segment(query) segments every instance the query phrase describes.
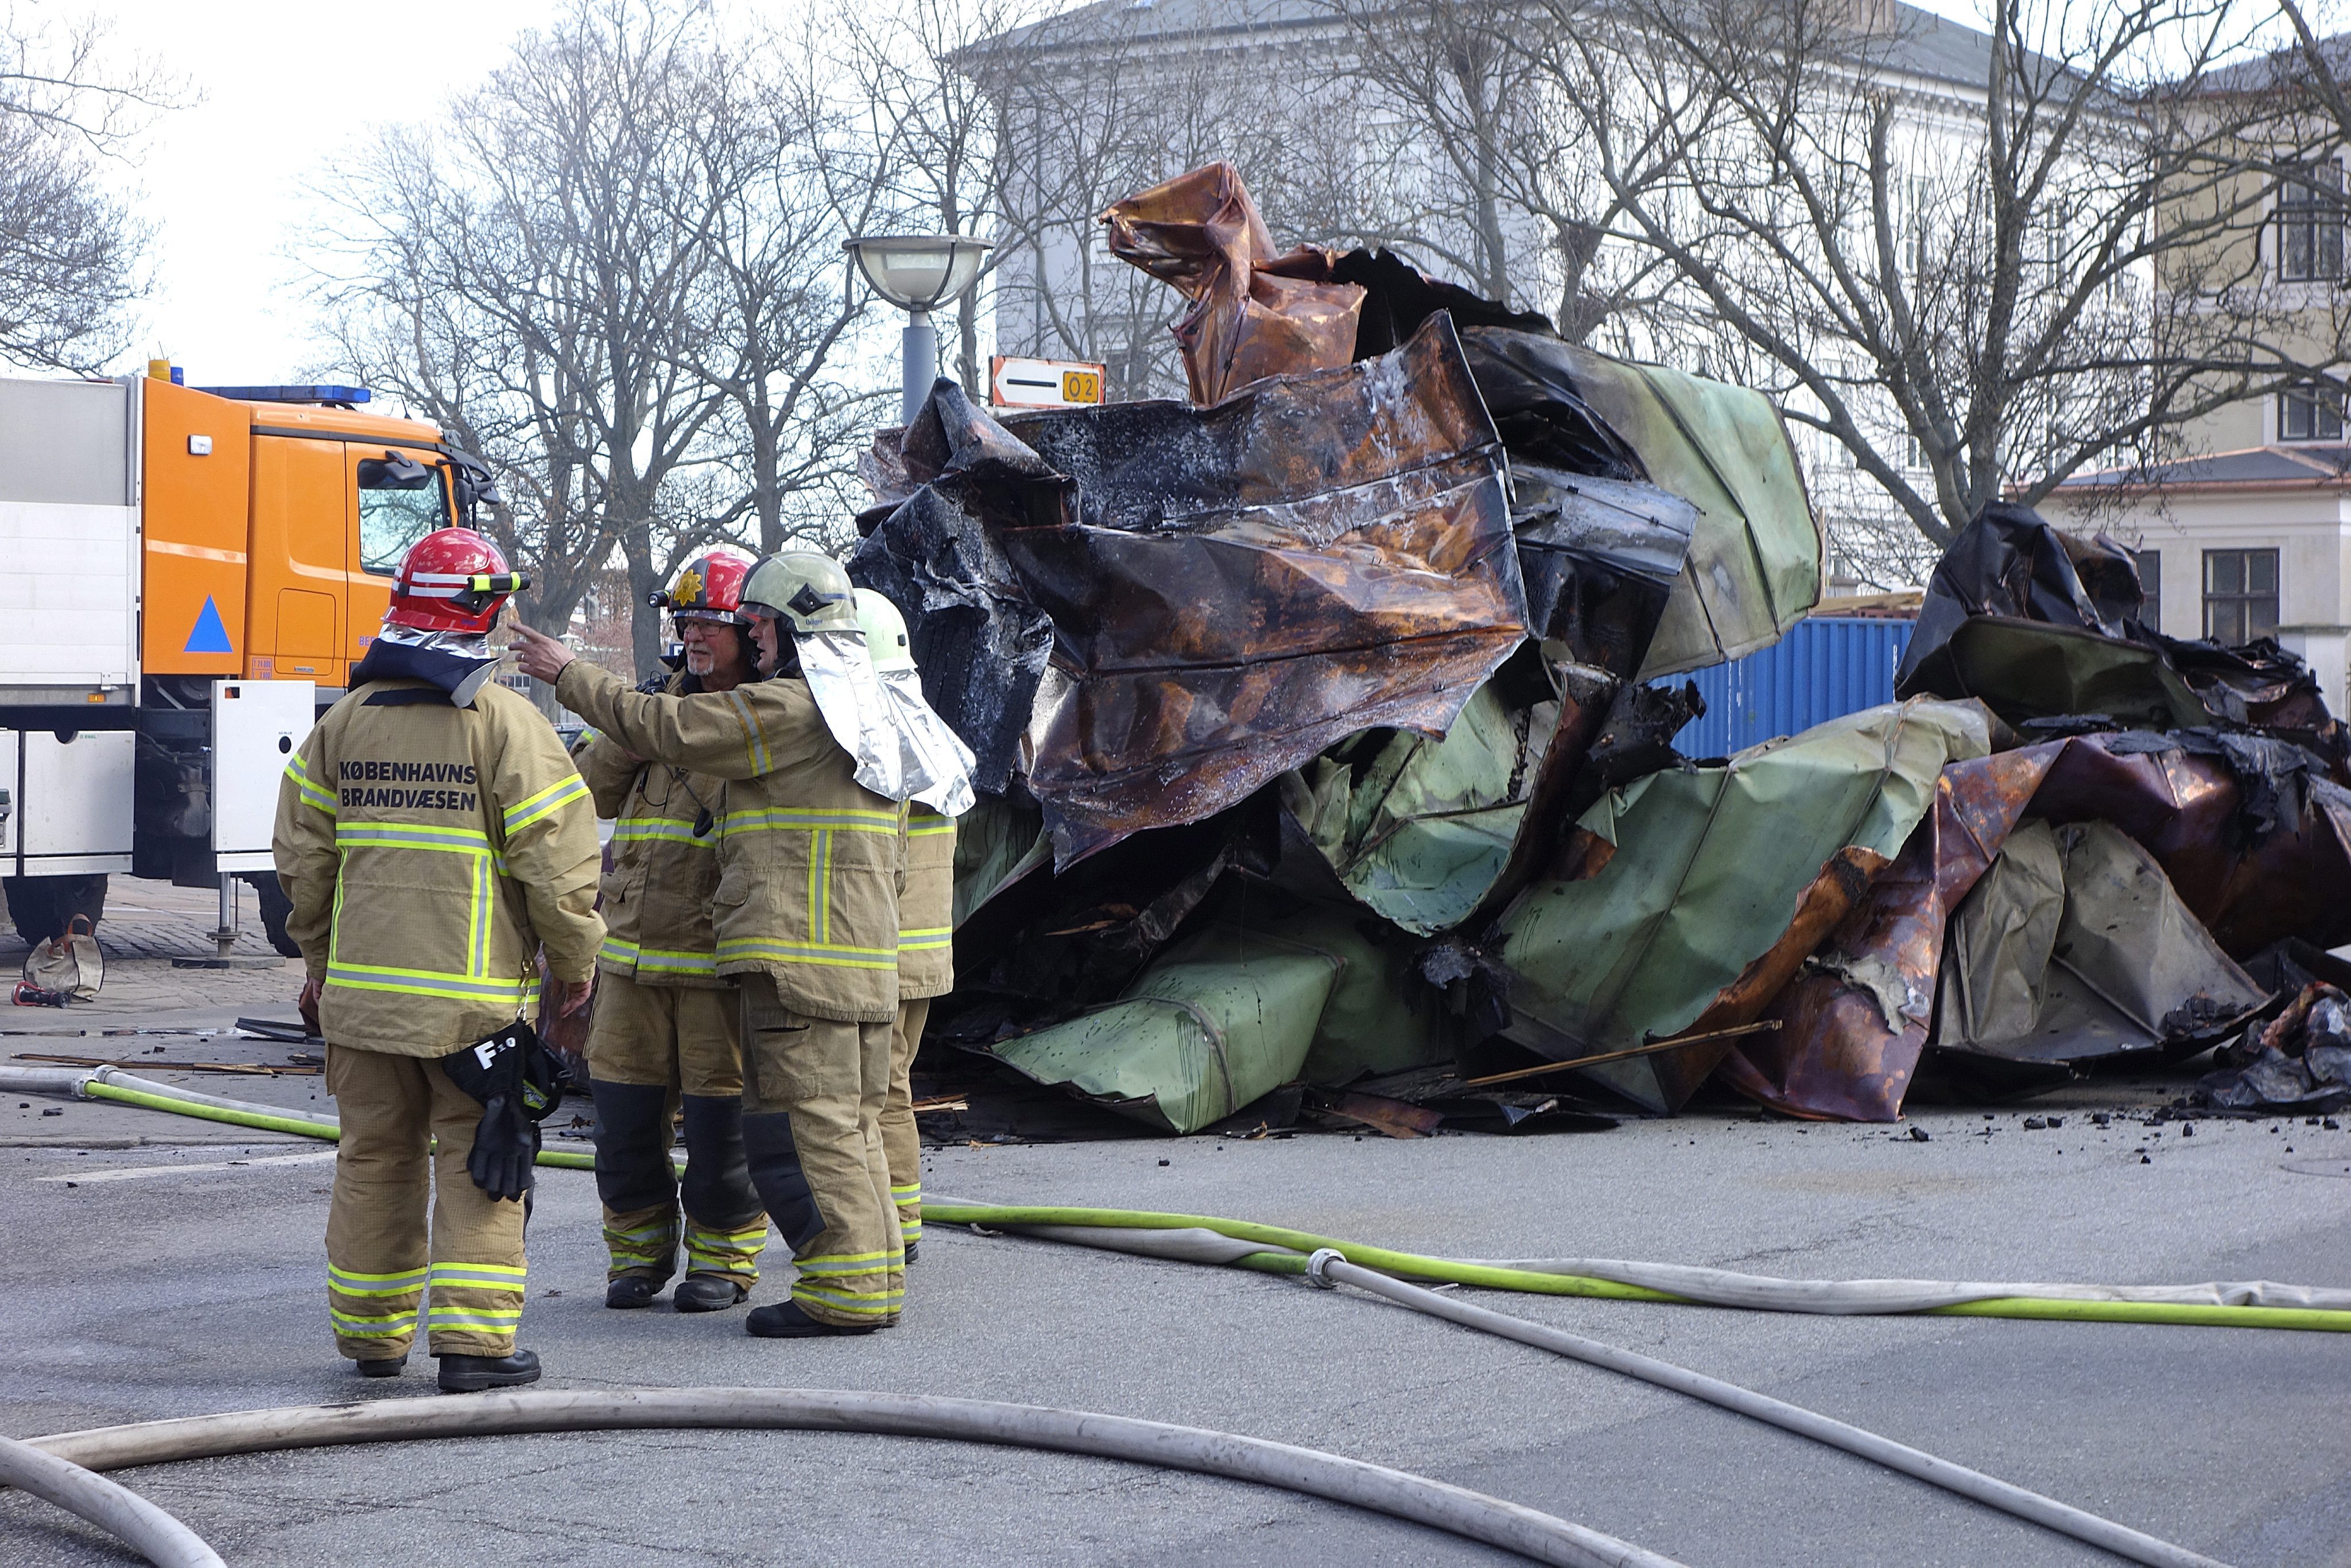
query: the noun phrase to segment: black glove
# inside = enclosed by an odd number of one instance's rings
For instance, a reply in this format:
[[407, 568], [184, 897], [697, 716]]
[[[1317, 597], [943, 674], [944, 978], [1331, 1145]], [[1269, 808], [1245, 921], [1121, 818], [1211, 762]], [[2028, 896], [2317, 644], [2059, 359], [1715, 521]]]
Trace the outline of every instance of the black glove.
[[544, 1049], [529, 1024], [518, 1019], [503, 1031], [441, 1060], [444, 1071], [456, 1086], [485, 1106], [467, 1160], [467, 1170], [477, 1187], [495, 1199], [518, 1201], [532, 1189], [534, 1160], [540, 1147], [538, 1123], [553, 1111], [563, 1092], [565, 1080], [560, 1061]]

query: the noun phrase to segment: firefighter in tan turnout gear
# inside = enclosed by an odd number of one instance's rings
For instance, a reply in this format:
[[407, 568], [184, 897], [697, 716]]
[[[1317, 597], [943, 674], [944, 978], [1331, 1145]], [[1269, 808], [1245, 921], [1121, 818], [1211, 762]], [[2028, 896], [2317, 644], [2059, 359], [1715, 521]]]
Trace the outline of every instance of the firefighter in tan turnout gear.
[[[756, 1281], [768, 1223], [746, 1166], [741, 1124], [743, 1080], [734, 988], [718, 975], [708, 904], [716, 890], [720, 779], [665, 762], [645, 760], [590, 730], [574, 752], [601, 816], [614, 819], [612, 870], [603, 878], [601, 908], [608, 930], [599, 959], [600, 990], [587, 1055], [597, 1113], [596, 1173], [609, 1259], [607, 1307], [649, 1306], [674, 1271], [682, 1238], [687, 1270], [672, 1295], [678, 1312], [723, 1311], [742, 1301]], [[716, 552], [691, 562], [656, 604], [670, 610], [684, 646], [684, 666], [659, 688], [669, 695], [727, 692], [753, 678], [757, 652], [738, 601], [750, 561]], [[682, 1182], [671, 1161], [673, 1117], [682, 1117], [687, 1161]]]
[[[894, 1024], [889, 1091], [882, 1118], [882, 1132], [891, 1178], [891, 1192], [908, 1262], [915, 1260], [922, 1231], [921, 1147], [912, 1102], [911, 1070], [933, 1000], [953, 989], [953, 904], [956, 834], [955, 819], [919, 798], [910, 803], [899, 884], [899, 1008]], [[858, 614], [872, 667], [885, 688], [916, 674], [904, 621], [893, 604], [874, 590], [856, 589]]]
[[541, 943], [567, 1012], [587, 1002], [603, 927], [593, 909], [599, 848], [590, 793], [544, 716], [526, 699], [489, 680], [497, 661], [484, 641], [508, 593], [527, 585], [480, 535], [453, 528], [422, 538], [401, 562], [382, 632], [350, 674], [350, 687], [296, 751], [281, 784], [274, 856], [307, 970], [303, 1006], [315, 1005], [326, 1040], [326, 1079], [342, 1124], [328, 1228], [329, 1302], [338, 1349], [370, 1376], [400, 1373], [422, 1318], [444, 1390], [462, 1391], [536, 1381], [538, 1357], [515, 1346], [525, 1298], [524, 1223], [538, 1125], [561, 1082], [519, 1020]]
[[746, 1328], [763, 1338], [862, 1333], [893, 1323], [904, 1301], [903, 1258], [880, 1132], [897, 1006], [897, 876], [904, 808], [858, 779], [869, 758], [898, 744], [877, 702], [846, 575], [830, 557], [798, 551], [762, 559], [742, 588], [742, 610], [754, 616], [763, 676], [722, 694], [651, 695], [574, 659], [562, 644], [520, 627], [522, 670], [555, 683], [559, 700], [632, 754], [725, 779], [713, 909], [717, 969], [737, 985], [745, 1082], [742, 1126], [751, 1180], [799, 1268], [789, 1300], [753, 1310]]

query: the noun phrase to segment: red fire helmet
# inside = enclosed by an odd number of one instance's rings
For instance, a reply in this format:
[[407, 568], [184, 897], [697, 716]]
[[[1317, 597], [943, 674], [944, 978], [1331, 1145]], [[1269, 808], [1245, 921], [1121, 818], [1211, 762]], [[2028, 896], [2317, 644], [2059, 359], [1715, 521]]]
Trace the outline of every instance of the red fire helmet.
[[650, 597], [652, 605], [670, 611], [675, 620], [696, 620], [747, 627], [751, 619], [740, 611], [740, 592], [753, 563], [746, 558], [714, 550], [685, 565], [667, 593], [656, 592]]
[[494, 542], [470, 528], [453, 528], [433, 531], [412, 547], [398, 566], [386, 624], [426, 630], [483, 633], [491, 630], [508, 595], [530, 586], [527, 575], [512, 571]]

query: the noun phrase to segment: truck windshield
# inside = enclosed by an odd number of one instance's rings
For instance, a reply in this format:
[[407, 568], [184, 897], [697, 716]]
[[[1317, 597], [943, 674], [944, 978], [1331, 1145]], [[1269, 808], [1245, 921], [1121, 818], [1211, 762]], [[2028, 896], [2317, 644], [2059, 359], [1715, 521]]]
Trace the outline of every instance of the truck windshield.
[[445, 489], [439, 468], [388, 450], [382, 458], [361, 459], [357, 465], [360, 555], [363, 570], [379, 575], [392, 576], [408, 548], [431, 531], [450, 526]]

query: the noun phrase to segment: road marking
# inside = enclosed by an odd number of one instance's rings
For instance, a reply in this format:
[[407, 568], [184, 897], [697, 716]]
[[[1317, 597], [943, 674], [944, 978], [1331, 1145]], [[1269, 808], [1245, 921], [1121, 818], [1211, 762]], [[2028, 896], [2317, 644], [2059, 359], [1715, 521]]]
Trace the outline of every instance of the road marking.
[[61, 1174], [35, 1178], [40, 1182], [79, 1184], [129, 1180], [170, 1175], [214, 1172], [252, 1167], [310, 1165], [334, 1160], [337, 1151], [331, 1149], [313, 1153], [233, 1161], [119, 1168]]

